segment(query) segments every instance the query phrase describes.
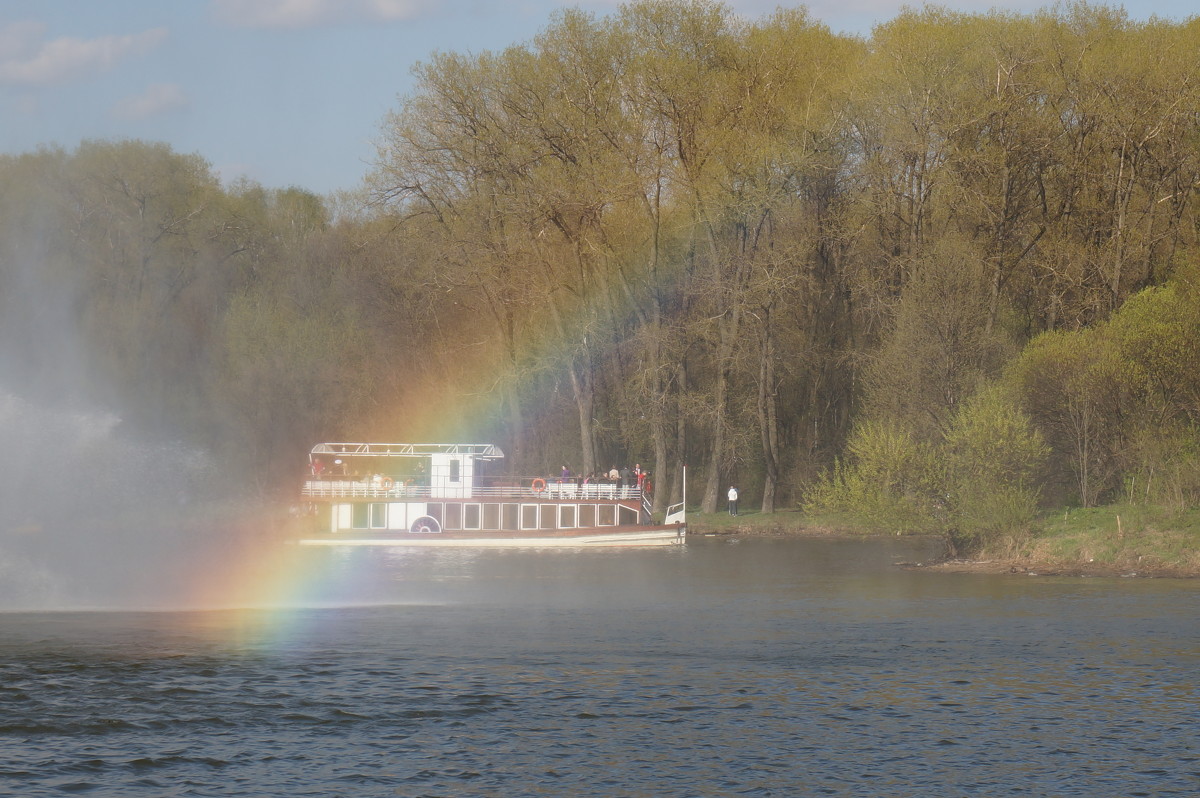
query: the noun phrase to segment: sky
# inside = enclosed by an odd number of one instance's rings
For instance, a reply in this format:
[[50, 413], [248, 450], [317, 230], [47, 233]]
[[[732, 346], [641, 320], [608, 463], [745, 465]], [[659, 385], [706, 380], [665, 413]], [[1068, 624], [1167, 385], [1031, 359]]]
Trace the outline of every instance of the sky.
[[[530, 40], [547, 25], [555, 9], [573, 5], [602, 16], [618, 7], [616, 0], [589, 0], [568, 4], [537, 0], [71, 0], [0, 0], [0, 153], [17, 154], [52, 145], [72, 150], [85, 139], [164, 141], [177, 152], [200, 154], [226, 183], [244, 177], [270, 188], [298, 187], [320, 194], [357, 188], [371, 169], [383, 119], [413, 90], [412, 68], [435, 52], [491, 52]], [[807, 4], [811, 15], [838, 32], [868, 36], [873, 25], [895, 17], [905, 0], [813, 0]], [[1200, 12], [1193, 0], [1131, 0], [1123, 5], [1133, 20], [1156, 16], [1181, 21]], [[1007, 10], [1026, 13], [1047, 4], [1037, 0], [952, 0], [941, 5], [961, 11]], [[727, 0], [726, 5], [745, 17], [758, 18], [781, 4], [778, 0]]]

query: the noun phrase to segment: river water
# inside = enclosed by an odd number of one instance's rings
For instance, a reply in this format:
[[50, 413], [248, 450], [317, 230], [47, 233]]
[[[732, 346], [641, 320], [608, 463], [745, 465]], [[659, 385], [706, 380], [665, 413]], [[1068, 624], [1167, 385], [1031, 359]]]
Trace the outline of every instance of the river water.
[[1000, 795], [1159, 796], [1200, 794], [1199, 582], [1192, 580], [1092, 579], [939, 574], [898, 568], [893, 563], [930, 556], [929, 542], [910, 540], [697, 539], [681, 550], [516, 552], [299, 550], [308, 592], [286, 604], [243, 610], [0, 613], [0, 795], [187, 796], [996, 796]]

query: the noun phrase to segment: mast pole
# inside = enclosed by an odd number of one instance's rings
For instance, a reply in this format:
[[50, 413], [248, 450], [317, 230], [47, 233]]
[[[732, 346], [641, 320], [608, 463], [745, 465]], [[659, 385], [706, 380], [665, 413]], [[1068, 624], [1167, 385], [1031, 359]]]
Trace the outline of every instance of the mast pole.
[[687, 468], [686, 463], [683, 464], [682, 497], [682, 512], [685, 523], [686, 521], [686, 505], [687, 483]]

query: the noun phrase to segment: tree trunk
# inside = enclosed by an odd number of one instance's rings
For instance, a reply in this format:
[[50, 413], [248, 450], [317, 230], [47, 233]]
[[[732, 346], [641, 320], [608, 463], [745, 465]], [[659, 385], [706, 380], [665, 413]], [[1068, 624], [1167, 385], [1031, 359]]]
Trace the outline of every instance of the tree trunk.
[[[675, 504], [684, 500], [685, 490], [684, 482], [685, 476], [685, 468], [688, 458], [687, 435], [687, 424], [685, 415], [680, 411], [676, 416], [676, 461], [672, 482], [670, 503]], [[685, 393], [687, 388], [687, 363], [685, 358], [679, 364], [678, 369], [677, 386], [679, 394]]]
[[706, 477], [705, 492], [700, 511], [707, 513], [716, 512], [720, 491], [721, 466], [725, 448], [725, 408], [728, 385], [728, 368], [723, 364], [727, 361], [726, 346], [722, 345], [717, 361], [722, 364], [718, 367], [713, 399], [716, 411], [713, 426], [713, 437]]
[[518, 390], [515, 385], [510, 385], [507, 391], [508, 412], [511, 438], [513, 442], [513, 450], [510, 454], [510, 463], [509, 470], [520, 467], [524, 463], [525, 443], [525, 429], [521, 404]]
[[771, 324], [770, 309], [766, 308], [763, 313], [765, 329], [763, 335], [759, 377], [758, 412], [762, 442], [765, 471], [761, 509], [762, 513], [773, 513], [775, 509], [775, 499], [779, 477], [778, 456], [778, 447], [777, 388], [775, 380], [773, 330]]
[[578, 467], [579, 473], [588, 474], [596, 470], [595, 438], [593, 414], [595, 397], [593, 376], [590, 372], [591, 366], [590, 361], [587, 357], [581, 366], [572, 365], [569, 370], [573, 393], [578, 412], [581, 438], [581, 461]]

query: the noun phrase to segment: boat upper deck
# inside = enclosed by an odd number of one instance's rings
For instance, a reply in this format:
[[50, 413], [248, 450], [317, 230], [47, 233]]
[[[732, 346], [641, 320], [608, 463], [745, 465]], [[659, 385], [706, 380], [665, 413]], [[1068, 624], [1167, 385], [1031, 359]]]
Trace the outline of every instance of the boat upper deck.
[[592, 481], [564, 478], [497, 476], [488, 473], [493, 462], [504, 457], [504, 452], [492, 444], [427, 444], [334, 442], [316, 444], [309, 454], [309, 476], [301, 490], [302, 496], [315, 500], [369, 499], [398, 501], [436, 499], [468, 500], [575, 501], [612, 501], [640, 503], [644, 499], [642, 486], [632, 481]]
[[372, 498], [382, 500], [407, 500], [440, 499], [487, 500], [508, 499], [531, 501], [641, 501], [644, 492], [636, 486], [605, 482], [579, 484], [573, 481], [548, 480], [537, 478], [491, 480], [476, 478], [473, 484], [461, 486], [456, 490], [449, 490], [447, 485], [416, 484], [413, 480], [402, 480], [380, 475], [374, 475], [365, 478], [351, 479], [334, 477], [327, 479], [311, 479], [304, 482], [302, 496], [312, 499]]

